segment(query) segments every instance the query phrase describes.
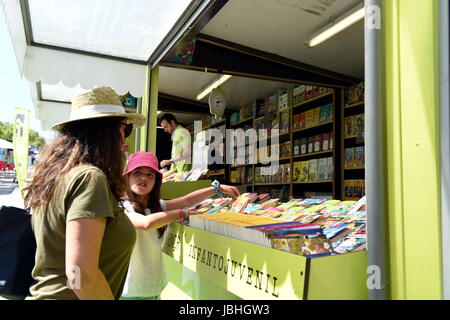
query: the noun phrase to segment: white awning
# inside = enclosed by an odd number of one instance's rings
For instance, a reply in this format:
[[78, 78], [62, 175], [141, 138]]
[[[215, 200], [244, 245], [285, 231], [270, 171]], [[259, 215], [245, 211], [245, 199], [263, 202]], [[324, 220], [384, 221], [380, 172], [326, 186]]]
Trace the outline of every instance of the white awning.
[[20, 72], [29, 80], [33, 82], [44, 81], [53, 85], [61, 81], [67, 87], [74, 87], [78, 85], [84, 89], [90, 89], [100, 86], [110, 86], [121, 95], [129, 92], [136, 97], [144, 95], [147, 62], [158, 47], [157, 52], [168, 52], [160, 47], [174, 43], [165, 38], [169, 34], [179, 36], [210, 2], [206, 0], [25, 0], [22, 9], [19, 0], [0, 0], [13, 44]]
[[13, 149], [13, 143], [10, 142], [6, 140], [0, 138], [0, 149]]

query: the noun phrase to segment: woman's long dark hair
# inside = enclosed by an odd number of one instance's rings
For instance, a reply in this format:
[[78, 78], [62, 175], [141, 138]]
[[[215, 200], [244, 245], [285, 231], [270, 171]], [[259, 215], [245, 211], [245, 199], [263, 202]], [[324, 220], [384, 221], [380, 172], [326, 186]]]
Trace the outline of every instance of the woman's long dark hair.
[[60, 133], [51, 144], [45, 146], [35, 167], [35, 171], [30, 184], [25, 189], [26, 193], [25, 202], [28, 209], [47, 204], [52, 197], [56, 187], [61, 178], [74, 167], [85, 164], [90, 164], [100, 169], [107, 177], [110, 189], [118, 201], [125, 192], [126, 184], [122, 175], [125, 162], [125, 158], [121, 150], [121, 136], [119, 128], [122, 117], [111, 117], [83, 120], [69, 123], [64, 126]]
[[[154, 185], [152, 190], [149, 194], [147, 198], [147, 208], [150, 209], [151, 213], [161, 212], [162, 208], [160, 204], [160, 191], [162, 183], [162, 179], [160, 175], [155, 172], [155, 180]], [[125, 200], [128, 200], [132, 205], [135, 211], [139, 213], [143, 214], [144, 210], [146, 209], [144, 205], [138, 198], [134, 192], [130, 189], [130, 183], [127, 183], [126, 194]], [[158, 237], [161, 238], [166, 230], [167, 226], [163, 226], [158, 229]], [[127, 180], [129, 181], [130, 172], [127, 176]]]

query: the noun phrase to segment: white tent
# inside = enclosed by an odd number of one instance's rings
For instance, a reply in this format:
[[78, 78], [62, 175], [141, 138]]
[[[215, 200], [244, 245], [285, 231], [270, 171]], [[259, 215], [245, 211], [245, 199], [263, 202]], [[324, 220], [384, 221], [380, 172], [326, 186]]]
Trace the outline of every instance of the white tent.
[[13, 149], [13, 143], [10, 142], [6, 140], [2, 139], [0, 139], [0, 149]]

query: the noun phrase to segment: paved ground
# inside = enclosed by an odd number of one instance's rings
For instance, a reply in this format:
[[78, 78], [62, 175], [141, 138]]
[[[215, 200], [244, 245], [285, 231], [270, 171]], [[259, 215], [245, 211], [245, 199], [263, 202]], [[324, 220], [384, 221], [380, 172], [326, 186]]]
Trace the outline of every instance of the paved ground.
[[22, 208], [24, 207], [24, 203], [18, 187], [17, 183], [13, 182], [14, 178], [13, 174], [9, 174], [4, 172], [0, 172], [0, 205], [14, 206], [17, 207]]

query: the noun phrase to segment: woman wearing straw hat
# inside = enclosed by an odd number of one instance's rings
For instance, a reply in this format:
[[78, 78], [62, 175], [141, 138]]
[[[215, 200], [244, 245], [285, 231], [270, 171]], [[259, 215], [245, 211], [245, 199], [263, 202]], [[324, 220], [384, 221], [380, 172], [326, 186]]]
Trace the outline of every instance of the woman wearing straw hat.
[[122, 176], [125, 159], [121, 150], [126, 138], [134, 127], [142, 126], [145, 122], [145, 117], [137, 114], [126, 114], [118, 96], [111, 88], [102, 87], [91, 90], [76, 97], [72, 101], [70, 119], [52, 127], [60, 133], [49, 146], [42, 152], [31, 182], [27, 188], [26, 203], [28, 208], [32, 210], [32, 222], [37, 244], [35, 265], [32, 274], [36, 282], [30, 289], [33, 299], [119, 299], [122, 291], [129, 262], [136, 236], [133, 226], [118, 204], [120, 197], [125, 191], [125, 183]]

